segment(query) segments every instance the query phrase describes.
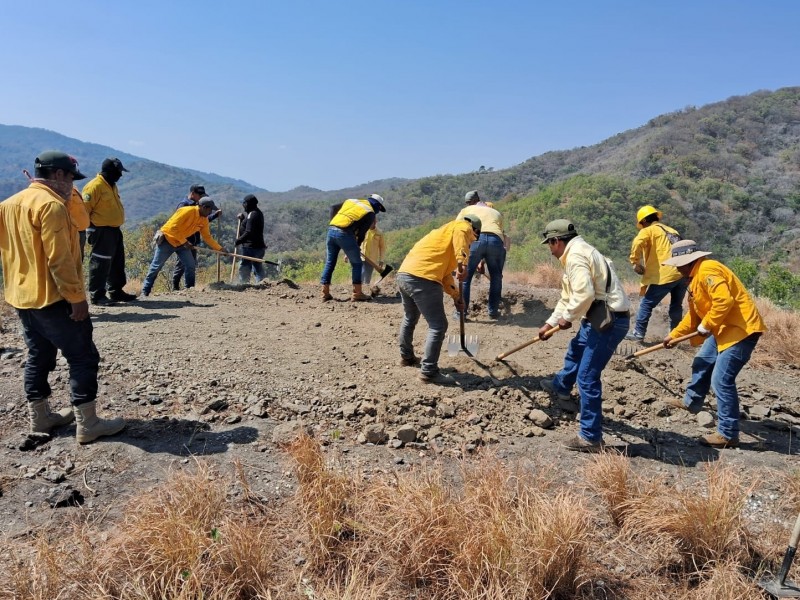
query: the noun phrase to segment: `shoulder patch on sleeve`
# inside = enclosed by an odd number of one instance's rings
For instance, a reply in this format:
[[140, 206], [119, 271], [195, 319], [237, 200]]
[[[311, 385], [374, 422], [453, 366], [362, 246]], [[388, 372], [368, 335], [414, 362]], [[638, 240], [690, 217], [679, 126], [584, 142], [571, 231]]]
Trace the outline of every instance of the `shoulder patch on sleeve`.
[[708, 276], [705, 281], [707, 286], [709, 287], [713, 286], [714, 282], [714, 278], [710, 276]]
[[91, 201], [91, 194], [89, 193], [84, 193], [83, 195], [83, 199], [86, 203], [87, 202]]

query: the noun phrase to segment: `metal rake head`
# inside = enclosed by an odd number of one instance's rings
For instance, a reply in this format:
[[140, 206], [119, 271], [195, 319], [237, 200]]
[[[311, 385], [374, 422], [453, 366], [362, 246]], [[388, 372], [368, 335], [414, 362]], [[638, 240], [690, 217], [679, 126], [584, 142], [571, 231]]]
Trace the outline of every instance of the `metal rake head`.
[[631, 357], [635, 352], [642, 349], [639, 344], [627, 343], [622, 343], [616, 347], [614, 351], [615, 355], [623, 356], [627, 358]]

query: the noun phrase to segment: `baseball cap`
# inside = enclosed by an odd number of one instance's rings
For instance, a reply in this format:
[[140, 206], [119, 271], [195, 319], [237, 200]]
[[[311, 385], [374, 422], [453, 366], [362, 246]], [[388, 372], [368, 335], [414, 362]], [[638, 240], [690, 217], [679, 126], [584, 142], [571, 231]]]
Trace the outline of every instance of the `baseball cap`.
[[213, 211], [219, 210], [218, 209], [212, 198], [208, 196], [204, 196], [198, 203], [199, 206], [204, 207], [209, 207]]
[[75, 158], [65, 153], [58, 151], [45, 151], [38, 155], [35, 160], [35, 168], [48, 168], [57, 170], [59, 169], [72, 174], [75, 180], [85, 179], [87, 177], [79, 171], [78, 162]]
[[368, 200], [372, 200], [378, 203], [379, 207], [379, 212], [387, 212], [384, 205], [384, 201], [383, 197], [378, 194], [372, 193], [367, 198]]
[[198, 195], [202, 197], [204, 197], [208, 195], [203, 185], [195, 184], [190, 187], [190, 193], [193, 193]]
[[543, 234], [543, 240], [540, 244], [545, 244], [550, 238], [557, 238], [569, 235], [576, 235], [577, 233], [574, 225], [569, 220], [563, 219], [558, 219], [548, 223]]
[[463, 215], [463, 219], [471, 223], [473, 229], [478, 236], [481, 231], [482, 227], [482, 223], [479, 217], [471, 214]]
[[101, 171], [108, 171], [115, 170], [121, 172], [129, 172], [123, 165], [120, 159], [116, 158], [107, 158], [102, 162]]
[[473, 190], [466, 193], [464, 200], [465, 204], [469, 204], [480, 201], [480, 198], [477, 190]]

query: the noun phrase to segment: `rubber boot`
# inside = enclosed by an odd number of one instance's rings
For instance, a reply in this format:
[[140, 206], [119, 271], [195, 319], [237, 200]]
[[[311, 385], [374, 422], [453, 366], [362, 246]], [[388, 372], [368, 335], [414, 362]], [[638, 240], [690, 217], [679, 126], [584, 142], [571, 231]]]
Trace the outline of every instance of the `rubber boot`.
[[28, 403], [31, 433], [49, 433], [52, 428], [68, 424], [74, 421], [74, 416], [72, 408], [66, 408], [56, 412], [51, 412], [47, 400], [41, 400]]
[[325, 301], [329, 301], [333, 299], [332, 295], [330, 293], [330, 285], [328, 284], [323, 284], [322, 289], [322, 300]]
[[76, 436], [77, 442], [80, 444], [88, 443], [102, 436], [110, 436], [120, 432], [125, 428], [126, 424], [122, 418], [118, 418], [107, 420], [98, 418], [96, 414], [96, 401], [85, 403], [74, 407], [75, 415], [75, 419], [77, 423]]
[[351, 300], [354, 302], [361, 301], [367, 301], [371, 300], [371, 296], [363, 294], [362, 289], [362, 284], [353, 284], [353, 292]]

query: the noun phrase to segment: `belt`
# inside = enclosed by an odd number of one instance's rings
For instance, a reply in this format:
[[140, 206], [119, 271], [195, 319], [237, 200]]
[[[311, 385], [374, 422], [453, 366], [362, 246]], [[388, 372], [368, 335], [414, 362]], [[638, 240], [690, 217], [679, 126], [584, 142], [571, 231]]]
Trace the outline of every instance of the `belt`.
[[614, 317], [617, 318], [630, 317], [630, 312], [628, 311], [622, 311], [616, 312], [617, 311], [613, 312]]

